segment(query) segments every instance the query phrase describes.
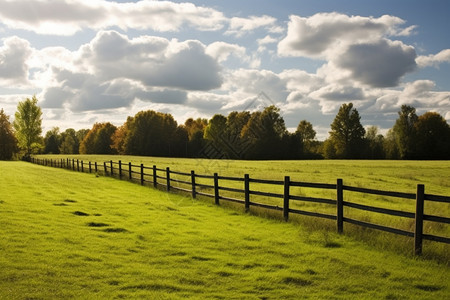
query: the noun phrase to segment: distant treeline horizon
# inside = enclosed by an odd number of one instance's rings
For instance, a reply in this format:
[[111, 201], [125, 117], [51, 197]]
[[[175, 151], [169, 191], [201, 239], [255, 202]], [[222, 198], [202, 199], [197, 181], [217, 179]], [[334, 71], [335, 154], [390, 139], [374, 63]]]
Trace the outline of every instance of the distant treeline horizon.
[[[118, 127], [109, 122], [95, 123], [91, 129], [74, 130], [70, 128], [61, 133], [57, 126], [46, 132], [44, 137], [40, 136], [41, 128], [36, 128], [37, 137], [26, 138], [26, 126], [20, 127], [18, 120], [27, 120], [20, 108], [26, 103], [39, 112], [41, 111], [34, 96], [33, 104], [20, 102], [14, 123], [15, 130], [8, 129], [9, 119], [2, 110], [0, 116], [3, 120], [0, 124], [0, 159], [8, 159], [8, 155], [1, 154], [6, 148], [6, 137], [17, 135], [19, 148], [28, 155], [35, 153], [44, 154], [110, 154], [223, 159], [273, 160], [282, 159], [439, 159], [450, 159], [450, 126], [442, 116], [435, 112], [428, 112], [418, 116], [414, 107], [406, 105], [402, 106], [394, 125], [385, 136], [379, 133], [379, 128], [373, 125], [366, 130], [361, 124], [359, 113], [350, 102], [341, 106], [330, 127], [329, 137], [324, 141], [318, 141], [312, 123], [306, 120], [300, 121], [295, 132], [289, 132], [280, 113], [280, 109], [273, 105], [266, 107], [260, 111], [234, 111], [225, 116], [217, 113], [211, 119], [197, 118], [189, 118], [182, 124], [178, 124], [171, 114], [150, 110], [138, 112], [135, 116], [129, 116], [123, 125]], [[41, 114], [37, 114], [38, 122], [33, 123], [35, 127], [40, 126]]]

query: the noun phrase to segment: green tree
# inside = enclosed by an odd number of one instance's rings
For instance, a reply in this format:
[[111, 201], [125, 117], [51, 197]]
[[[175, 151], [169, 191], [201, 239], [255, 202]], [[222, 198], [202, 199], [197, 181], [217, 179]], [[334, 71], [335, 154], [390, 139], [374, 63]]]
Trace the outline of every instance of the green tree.
[[367, 130], [365, 135], [365, 139], [367, 143], [367, 153], [364, 158], [375, 159], [381, 159], [385, 158], [384, 149], [383, 147], [384, 143], [384, 139], [383, 135], [379, 134], [379, 128], [376, 126], [370, 126]]
[[395, 136], [397, 146], [399, 153], [401, 159], [410, 159], [415, 157], [416, 153], [415, 145], [416, 141], [416, 132], [415, 125], [418, 119], [415, 108], [407, 105], [402, 105], [401, 109], [398, 113], [399, 117], [396, 121], [393, 127], [393, 132]]
[[227, 118], [220, 114], [215, 114], [209, 122], [204, 131], [204, 139], [210, 141], [209, 147], [213, 147], [217, 151], [209, 151], [208, 158], [230, 158], [229, 153], [232, 148], [230, 150], [230, 143], [227, 138], [226, 134], [227, 124]]
[[193, 118], [190, 118], [185, 121], [184, 126], [188, 134], [189, 141], [187, 147], [187, 157], [200, 157], [201, 153], [205, 146], [206, 142], [204, 138], [204, 130], [208, 124], [208, 120], [199, 118], [194, 120]]
[[282, 157], [287, 149], [284, 146], [282, 142], [284, 136], [287, 132], [283, 118], [281, 117], [279, 108], [272, 106], [267, 107], [261, 112], [256, 112], [252, 113], [247, 123], [243, 128], [241, 133], [241, 137], [245, 142], [250, 144], [251, 146], [246, 154], [246, 158], [257, 159], [273, 159]]
[[390, 159], [399, 159], [400, 155], [399, 150], [397, 146], [397, 139], [395, 133], [392, 128], [387, 132], [387, 133], [383, 143], [383, 149], [385, 154], [385, 158]]
[[363, 140], [365, 134], [365, 130], [360, 122], [360, 117], [358, 111], [353, 108], [353, 103], [343, 104], [340, 108], [331, 126], [330, 136], [336, 149], [336, 154], [338, 158], [359, 158], [362, 156]]
[[417, 152], [417, 158], [424, 159], [450, 159], [450, 126], [442, 116], [435, 112], [427, 112], [420, 116], [419, 116], [415, 125]]
[[38, 100], [34, 95], [31, 99], [27, 98], [26, 100], [19, 102], [15, 115], [15, 119], [13, 125], [16, 132], [17, 137], [20, 147], [25, 150], [25, 156], [28, 157], [37, 149], [41, 148], [40, 141], [41, 141], [40, 134], [42, 133], [42, 129], [41, 125], [42, 121], [42, 113], [41, 109], [37, 104]]
[[309, 122], [305, 120], [302, 120], [298, 125], [295, 133], [299, 138], [301, 142], [302, 152], [305, 154], [310, 154], [312, 151], [313, 143], [315, 139], [316, 135], [316, 131], [313, 129], [313, 125]]
[[79, 139], [76, 131], [72, 128], [69, 128], [60, 134], [60, 149], [59, 149], [61, 154], [77, 154], [79, 153], [79, 149], [80, 143], [83, 139], [84, 138]]
[[8, 160], [12, 159], [14, 155], [18, 150], [18, 143], [13, 131], [11, 124], [9, 120], [9, 116], [5, 114], [3, 108], [0, 111], [0, 160]]
[[55, 127], [48, 131], [47, 132], [44, 138], [44, 145], [45, 145], [44, 149], [44, 153], [51, 154], [58, 154], [60, 153], [60, 149], [61, 136], [59, 132], [59, 127]]
[[161, 156], [173, 156], [176, 151], [175, 146], [173, 143], [175, 134], [177, 129], [177, 124], [172, 115], [149, 110], [139, 112], [133, 117], [128, 117], [126, 126], [130, 130], [125, 139], [125, 150], [127, 154], [136, 155]]

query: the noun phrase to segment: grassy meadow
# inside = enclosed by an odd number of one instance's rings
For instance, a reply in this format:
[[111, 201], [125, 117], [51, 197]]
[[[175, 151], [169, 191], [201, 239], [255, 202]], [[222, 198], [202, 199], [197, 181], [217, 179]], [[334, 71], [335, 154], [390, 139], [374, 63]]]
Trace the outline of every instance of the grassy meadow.
[[[294, 181], [335, 184], [338, 178], [343, 179], [344, 185], [373, 189], [409, 193], [416, 193], [417, 184], [425, 184], [425, 193], [439, 195], [450, 196], [450, 161], [402, 161], [370, 160], [315, 160], [293, 161], [248, 161], [166, 158], [152, 157], [87, 155], [64, 156], [43, 155], [38, 157], [59, 159], [68, 157], [85, 161], [98, 162], [99, 166], [103, 166], [103, 162], [111, 160], [116, 161], [121, 160], [124, 164], [130, 162], [135, 165], [144, 164], [147, 168], [155, 165], [162, 170], [169, 166], [171, 170], [189, 173], [192, 169], [198, 174], [211, 175], [216, 172], [221, 176], [243, 177], [247, 173], [252, 178], [278, 180], [282, 181], [285, 176], [289, 176]], [[381, 249], [387, 248], [405, 254], [412, 254], [413, 239], [360, 227], [345, 223], [344, 232]], [[415, 213], [415, 200], [369, 195], [344, 191], [344, 201]], [[344, 207], [344, 216], [359, 220], [414, 232], [414, 219], [396, 217]], [[446, 262], [450, 262], [450, 245], [424, 240], [424, 256]], [[335, 230], [335, 222], [327, 220], [290, 214], [290, 220], [312, 229], [322, 229]], [[336, 206], [306, 202], [290, 201], [290, 208], [336, 215]], [[292, 195], [336, 199], [336, 191], [294, 187], [290, 189]], [[424, 233], [447, 237], [450, 237], [450, 225], [424, 221]], [[450, 205], [443, 203], [437, 203], [426, 201], [425, 206], [425, 214], [450, 217]], [[260, 191], [283, 194], [283, 186], [277, 186], [251, 183], [250, 189]], [[282, 199], [251, 195], [251, 201], [283, 207]], [[282, 213], [251, 207], [252, 213], [281, 219]], [[243, 182], [219, 181], [221, 186], [243, 189]], [[243, 194], [221, 191], [220, 195], [243, 199]], [[197, 179], [197, 183], [213, 185], [212, 179]], [[190, 176], [170, 175], [174, 178], [190, 182]], [[243, 210], [243, 206], [221, 201], [225, 205], [232, 206], [239, 210]], [[172, 183], [188, 190], [190, 185]], [[157, 172], [159, 176], [166, 177], [165, 172]], [[207, 189], [202, 192], [214, 193], [211, 189]], [[158, 179], [161, 183], [165, 183], [163, 179]], [[147, 170], [148, 175], [152, 170]], [[153, 178], [148, 177], [149, 182]]]
[[448, 265], [431, 260], [413, 258], [390, 251], [381, 251], [353, 238], [324, 230], [311, 230], [297, 224], [249, 215], [239, 210], [218, 207], [209, 203], [110, 178], [29, 164], [22, 162], [0, 162], [0, 225], [2, 236], [0, 242], [0, 299], [263, 299], [350, 299], [449, 299], [450, 293]]

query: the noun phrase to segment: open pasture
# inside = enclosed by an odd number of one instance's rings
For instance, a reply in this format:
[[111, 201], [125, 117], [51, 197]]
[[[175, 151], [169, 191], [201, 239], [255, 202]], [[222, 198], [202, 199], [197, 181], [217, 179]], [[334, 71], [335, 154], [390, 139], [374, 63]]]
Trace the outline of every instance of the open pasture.
[[157, 299], [283, 299], [316, 298], [342, 299], [355, 298], [392, 299], [447, 299], [450, 295], [448, 266], [433, 261], [411, 258], [388, 251], [379, 251], [362, 242], [327, 231], [311, 231], [295, 224], [251, 216], [235, 210], [217, 207], [207, 203], [114, 179], [50, 168], [19, 162], [0, 162], [0, 226], [2, 234], [0, 241], [0, 299], [55, 299], [59, 298], [108, 299], [130, 298]]
[[[146, 180], [150, 186], [153, 180], [151, 166], [156, 165], [158, 169], [158, 183], [164, 188], [167, 166], [173, 171], [188, 173], [193, 169], [196, 174], [209, 175], [230, 176], [243, 179], [245, 173], [251, 178], [283, 181], [284, 176], [290, 176], [290, 181], [335, 184], [338, 178], [343, 179], [344, 185], [353, 187], [416, 194], [417, 184], [425, 184], [425, 194], [450, 196], [450, 161], [376, 161], [354, 160], [282, 161], [248, 161], [164, 158], [154, 157], [78, 155], [70, 158], [85, 161], [98, 162], [99, 170], [103, 173], [103, 162], [112, 160], [117, 163], [121, 159], [125, 172], [129, 161], [136, 166], [145, 165]], [[403, 253], [411, 253], [414, 243], [413, 239], [373, 230], [369, 230], [350, 224], [344, 224], [344, 232], [362, 239], [374, 246], [394, 249]], [[416, 200], [344, 191], [344, 201], [405, 212], [412, 214], [415, 212]], [[346, 206], [344, 206], [344, 216], [349, 218], [390, 227], [409, 232], [414, 232], [414, 219], [364, 211]], [[336, 216], [336, 206], [310, 202], [290, 201], [290, 208], [299, 210]], [[290, 214], [290, 220], [313, 229], [323, 229], [336, 230], [335, 221], [314, 218]], [[336, 190], [301, 187], [291, 187], [291, 195], [329, 199], [336, 200]], [[449, 261], [450, 245], [424, 240], [425, 249], [424, 256]], [[450, 217], [450, 204], [425, 201], [424, 214], [445, 217]], [[424, 221], [424, 233], [450, 238], [450, 225]], [[250, 190], [283, 195], [283, 185], [272, 185], [250, 182]], [[251, 201], [273, 206], [283, 207], [283, 199], [279, 199], [251, 194]], [[251, 206], [252, 213], [279, 218], [284, 214], [280, 211], [270, 211]], [[233, 189], [244, 189], [244, 182], [220, 180], [220, 186]], [[220, 196], [243, 199], [244, 194], [221, 189]], [[190, 175], [170, 174], [172, 179], [191, 182]], [[210, 187], [214, 184], [211, 178], [197, 178], [196, 182]], [[191, 189], [190, 185], [176, 182], [171, 185], [185, 189]], [[199, 192], [214, 194], [213, 188], [200, 187]], [[230, 205], [242, 210], [244, 206], [222, 201], [223, 205]], [[63, 156], [41, 156], [41, 158], [50, 158], [59, 159]], [[139, 168], [133, 168], [136, 173], [140, 172]], [[115, 163], [113, 168], [119, 168]], [[111, 163], [107, 163], [108, 169]]]

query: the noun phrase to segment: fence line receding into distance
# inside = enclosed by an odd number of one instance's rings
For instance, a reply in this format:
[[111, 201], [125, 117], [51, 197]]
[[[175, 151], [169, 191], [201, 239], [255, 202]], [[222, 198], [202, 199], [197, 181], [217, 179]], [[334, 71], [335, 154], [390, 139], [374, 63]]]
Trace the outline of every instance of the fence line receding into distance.
[[[259, 207], [282, 212], [284, 218], [287, 222], [290, 214], [296, 214], [327, 219], [336, 221], [337, 232], [343, 233], [344, 223], [348, 223], [364, 227], [383, 231], [414, 238], [414, 254], [419, 256], [422, 252], [422, 240], [428, 240], [443, 243], [450, 244], [450, 238], [423, 233], [424, 221], [446, 224], [450, 224], [450, 218], [446, 217], [424, 214], [424, 201], [436, 202], [450, 204], [450, 196], [444, 196], [425, 194], [424, 185], [418, 183], [416, 193], [407, 193], [377, 190], [343, 185], [343, 179], [337, 179], [336, 184], [311, 183], [291, 181], [289, 176], [285, 176], [283, 180], [271, 180], [251, 178], [247, 173], [242, 178], [238, 177], [220, 176], [217, 172], [212, 175], [197, 174], [193, 169], [190, 173], [173, 171], [168, 167], [164, 169], [159, 168], [155, 165], [147, 167], [142, 164], [138, 165], [127, 163], [109, 161], [101, 163], [71, 159], [42, 159], [32, 157], [31, 162], [36, 164], [69, 169], [76, 171], [101, 174], [140, 183], [142, 185], [150, 185], [156, 188], [164, 188], [169, 192], [173, 190], [188, 193], [194, 198], [201, 196], [212, 198], [217, 206], [222, 201], [228, 201], [244, 205], [246, 211], [250, 210], [251, 206]], [[344, 191], [366, 194], [415, 200], [416, 204], [415, 213], [383, 208], [346, 201], [344, 197]], [[392, 216], [414, 219], [414, 232], [376, 224], [344, 216], [344, 207]], [[335, 199], [319, 198], [296, 195], [290, 190], [295, 187], [318, 189], [335, 191]], [[289, 206], [296, 202], [317, 203], [335, 207], [335, 214], [309, 211]], [[252, 195], [278, 199], [282, 201], [282, 206], [252, 201]], [[261, 186], [277, 186], [281, 188], [282, 193], [267, 192], [249, 189], [251, 184]], [[218, 184], [225, 181], [239, 182], [243, 183], [243, 189], [239, 188], [222, 186]], [[241, 198], [222, 195], [222, 191], [241, 195]], [[201, 180], [212, 180], [212, 184], [200, 183]], [[184, 176], [189, 180], [181, 180], [178, 176]], [[178, 175], [177, 179], [172, 177], [172, 175]]]

